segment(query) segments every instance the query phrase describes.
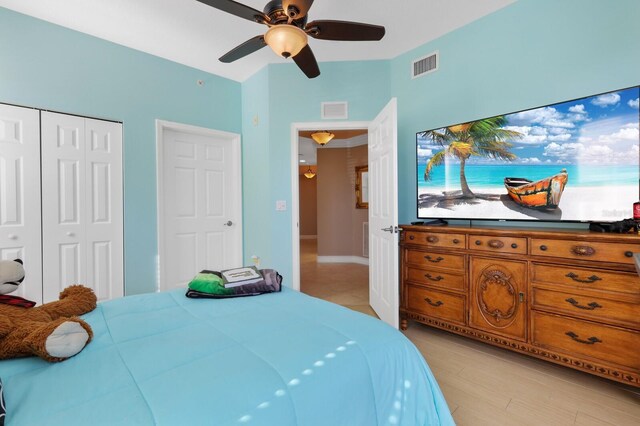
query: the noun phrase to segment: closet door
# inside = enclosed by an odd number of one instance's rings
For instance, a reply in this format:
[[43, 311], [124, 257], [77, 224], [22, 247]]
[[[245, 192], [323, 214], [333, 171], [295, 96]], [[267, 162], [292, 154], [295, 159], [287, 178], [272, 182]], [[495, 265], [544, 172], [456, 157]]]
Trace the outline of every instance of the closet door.
[[39, 110], [4, 105], [0, 105], [0, 258], [4, 260], [23, 259], [26, 274], [25, 279], [17, 291], [10, 294], [42, 303], [41, 225], [40, 178], [40, 143]]
[[123, 296], [122, 222], [121, 124], [106, 122], [61, 114], [42, 112], [42, 142], [43, 270], [44, 277], [43, 292], [44, 303], [57, 299], [60, 291], [69, 285], [80, 284], [93, 288], [99, 300]]
[[43, 299], [44, 303], [57, 299], [60, 291], [71, 284], [87, 284], [86, 261], [86, 247], [84, 231], [84, 216], [86, 216], [86, 173], [84, 165], [85, 138], [84, 129], [84, 118], [46, 112], [42, 112], [41, 148], [42, 152], [42, 188], [43, 278]]
[[90, 119], [85, 119], [85, 154], [86, 195], [85, 224], [87, 262], [86, 267], [86, 283], [93, 288], [99, 300], [110, 299], [123, 296], [124, 289], [123, 280], [123, 194], [122, 171], [122, 124]]

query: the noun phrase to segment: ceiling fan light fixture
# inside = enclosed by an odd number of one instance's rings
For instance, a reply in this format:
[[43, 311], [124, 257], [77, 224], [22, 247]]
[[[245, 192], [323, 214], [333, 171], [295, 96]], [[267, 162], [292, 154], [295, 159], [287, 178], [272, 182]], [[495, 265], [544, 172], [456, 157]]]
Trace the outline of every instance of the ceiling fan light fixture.
[[324, 146], [336, 136], [332, 133], [325, 130], [324, 131], [320, 131], [312, 133], [311, 136], [314, 141], [320, 145]]
[[309, 179], [311, 179], [316, 176], [316, 172], [315, 174], [309, 165], [309, 167], [308, 169], [304, 174], [304, 176]]
[[264, 38], [266, 44], [277, 54], [285, 58], [294, 57], [307, 45], [308, 39], [307, 34], [299, 28], [293, 25], [283, 24], [273, 26], [265, 33]]

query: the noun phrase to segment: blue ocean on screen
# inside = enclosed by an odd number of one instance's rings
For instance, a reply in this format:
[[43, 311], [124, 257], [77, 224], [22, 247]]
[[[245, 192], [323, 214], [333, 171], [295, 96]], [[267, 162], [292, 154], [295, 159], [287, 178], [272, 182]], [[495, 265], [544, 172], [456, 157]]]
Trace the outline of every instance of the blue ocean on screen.
[[[521, 164], [467, 164], [465, 166], [465, 175], [470, 189], [479, 188], [504, 187], [503, 181], [505, 177], [511, 177], [524, 178], [533, 181], [539, 180], [559, 173], [562, 169], [566, 169], [568, 176], [567, 187], [586, 187], [620, 185], [638, 185], [640, 177], [640, 168], [636, 165], [606, 165], [596, 166], [592, 165], [584, 166], [572, 164], [535, 165]], [[425, 190], [436, 188], [460, 189], [460, 164], [454, 163], [433, 167], [429, 181], [424, 181], [425, 164], [418, 165], [418, 188]]]

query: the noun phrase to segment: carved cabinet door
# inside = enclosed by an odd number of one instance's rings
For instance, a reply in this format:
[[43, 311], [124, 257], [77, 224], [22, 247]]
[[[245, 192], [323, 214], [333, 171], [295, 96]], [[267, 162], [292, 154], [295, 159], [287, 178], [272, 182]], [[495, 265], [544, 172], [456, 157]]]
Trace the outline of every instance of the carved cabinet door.
[[489, 332], [520, 340], [526, 340], [526, 280], [527, 268], [525, 262], [509, 261], [502, 259], [491, 259], [471, 257], [470, 301], [470, 326]]

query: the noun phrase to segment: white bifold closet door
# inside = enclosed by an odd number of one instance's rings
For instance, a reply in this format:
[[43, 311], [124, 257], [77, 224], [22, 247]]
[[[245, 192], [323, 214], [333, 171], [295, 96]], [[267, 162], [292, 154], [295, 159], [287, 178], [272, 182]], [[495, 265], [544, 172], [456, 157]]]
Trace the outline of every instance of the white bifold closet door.
[[41, 223], [40, 156], [39, 110], [0, 104], [0, 258], [4, 260], [22, 259], [25, 265], [26, 275], [22, 285], [10, 295], [18, 296], [41, 303], [42, 297]]
[[58, 299], [59, 292], [70, 284], [81, 284], [93, 288], [99, 300], [123, 296], [123, 203], [122, 180], [122, 124], [42, 111], [41, 115], [42, 198], [43, 303]]

